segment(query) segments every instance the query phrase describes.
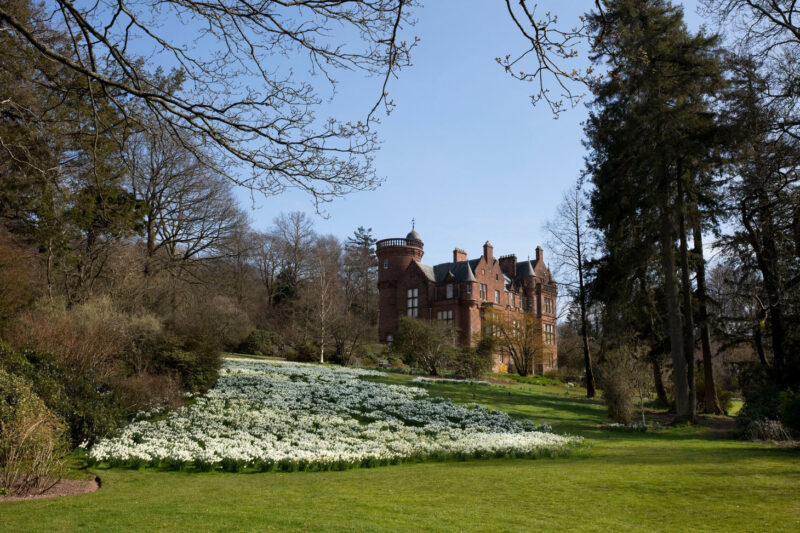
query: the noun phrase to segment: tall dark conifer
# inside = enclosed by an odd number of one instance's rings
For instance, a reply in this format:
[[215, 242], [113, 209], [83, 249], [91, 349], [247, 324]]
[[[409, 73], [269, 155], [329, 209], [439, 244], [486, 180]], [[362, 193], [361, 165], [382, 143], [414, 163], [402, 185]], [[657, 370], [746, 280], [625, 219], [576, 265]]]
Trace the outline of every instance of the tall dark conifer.
[[[593, 20], [596, 37], [594, 44], [595, 61], [607, 63], [608, 73], [594, 86], [595, 108], [587, 124], [588, 170], [595, 189], [591, 201], [593, 223], [603, 233], [607, 256], [605, 264], [613, 270], [631, 273], [617, 277], [634, 287], [633, 273], [659, 265], [677, 414], [681, 418], [694, 419], [694, 352], [690, 274], [686, 236], [686, 218], [703, 216], [696, 198], [709, 199], [715, 196], [708, 181], [699, 178], [713, 162], [716, 122], [708, 101], [721, 87], [722, 77], [715, 36], [689, 33], [684, 24], [682, 10], [663, 0], [614, 0], [606, 3], [607, 11]], [[676, 240], [683, 240], [682, 254], [676, 255]], [[680, 284], [677, 277], [679, 263], [682, 271]], [[631, 291], [618, 291], [622, 298]], [[682, 310], [680, 290], [684, 292]]]

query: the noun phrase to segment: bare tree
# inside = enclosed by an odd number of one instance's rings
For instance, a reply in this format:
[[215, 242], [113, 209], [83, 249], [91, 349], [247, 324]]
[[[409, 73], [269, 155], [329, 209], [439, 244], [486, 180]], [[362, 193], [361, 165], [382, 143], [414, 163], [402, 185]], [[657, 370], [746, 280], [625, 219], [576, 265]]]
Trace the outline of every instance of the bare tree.
[[308, 277], [310, 265], [312, 245], [316, 236], [313, 227], [313, 222], [304, 212], [295, 211], [287, 214], [283, 213], [274, 219], [274, 229], [272, 233], [280, 240], [284, 262], [280, 275], [282, 278], [283, 288], [289, 296], [297, 294], [304, 279]]
[[519, 316], [488, 308], [484, 313], [484, 317], [482, 323], [501, 351], [509, 355], [514, 364], [516, 372], [521, 376], [533, 375], [535, 366], [544, 362], [544, 340], [541, 319], [530, 313], [524, 313]]
[[[556, 117], [568, 107], [575, 107], [581, 100], [587, 87], [596, 79], [592, 67], [584, 69], [570, 68], [570, 63], [578, 57], [580, 47], [584, 47], [588, 52], [592, 31], [602, 31], [602, 28], [592, 28], [587, 17], [582, 16], [570, 26], [565, 26], [559, 22], [559, 16], [550, 11], [537, 14], [538, 5], [528, 0], [505, 0], [506, 9], [514, 24], [526, 41], [527, 46], [522, 53], [509, 54], [496, 60], [510, 76], [518, 80], [535, 83], [536, 90], [531, 96], [531, 101], [534, 105], [542, 101], [547, 104]], [[595, 0], [594, 4], [600, 20], [604, 20], [604, 0]], [[556, 89], [557, 93], [552, 92], [551, 85]]]
[[312, 329], [316, 330], [318, 335], [320, 355], [319, 362], [324, 364], [326, 342], [331, 333], [331, 329], [338, 302], [341, 302], [340, 291], [340, 278], [342, 246], [336, 237], [329, 235], [317, 239], [313, 249], [313, 270], [311, 274], [311, 282], [305, 288], [307, 295], [305, 299], [306, 303], [311, 309], [310, 315], [314, 320]]
[[772, 127], [777, 131], [800, 140], [800, 94], [797, 89], [800, 79], [800, 5], [794, 0], [701, 0], [708, 14], [716, 15], [719, 26], [729, 33], [729, 39], [734, 49], [739, 55], [753, 58], [766, 82], [763, 95], [765, 104], [776, 112]]
[[575, 186], [564, 193], [555, 218], [547, 223], [545, 227], [552, 239], [547, 248], [552, 250], [558, 262], [559, 282], [562, 287], [566, 287], [572, 299], [577, 302], [580, 313], [580, 327], [586, 376], [587, 398], [595, 397], [596, 388], [589, 343], [587, 319], [586, 263], [594, 245], [587, 218], [588, 214], [588, 207], [585, 202], [582, 189], [583, 183], [579, 179]]
[[[23, 46], [87, 80], [96, 107], [101, 99], [109, 102], [127, 119], [136, 122], [146, 113], [171, 132], [201, 137], [214, 157], [207, 160], [200, 151], [197, 159], [208, 164], [220, 158], [238, 170], [226, 174], [237, 183], [267, 194], [276, 194], [292, 187], [310, 192], [318, 203], [354, 190], [372, 189], [378, 182], [371, 167], [370, 153], [376, 148], [376, 138], [369, 125], [378, 106], [392, 107], [387, 91], [388, 81], [410, 62], [410, 52], [417, 40], [402, 37], [415, 0], [341, 0], [232, 2], [226, 1], [197, 2], [192, 0], [93, 2], [55, 0], [25, 14], [7, 3], [0, 4], [0, 26]], [[316, 115], [324, 100], [316, 80], [335, 88], [335, 74], [342, 71], [359, 71], [378, 76], [382, 85], [376, 102], [367, 110], [363, 121], [324, 119]], [[63, 32], [66, 43], [57, 46], [47, 37], [54, 29]], [[304, 57], [310, 77], [298, 77]], [[154, 64], [173, 71], [169, 74], [147, 69]], [[94, 120], [100, 124], [104, 118], [95, 112]], [[194, 144], [185, 145], [190, 152], [198, 149]]]
[[253, 258], [256, 264], [260, 280], [265, 292], [267, 306], [274, 305], [278, 290], [278, 275], [283, 269], [285, 260], [283, 254], [284, 249], [278, 236], [271, 233], [256, 233], [253, 237], [255, 244], [254, 254]]

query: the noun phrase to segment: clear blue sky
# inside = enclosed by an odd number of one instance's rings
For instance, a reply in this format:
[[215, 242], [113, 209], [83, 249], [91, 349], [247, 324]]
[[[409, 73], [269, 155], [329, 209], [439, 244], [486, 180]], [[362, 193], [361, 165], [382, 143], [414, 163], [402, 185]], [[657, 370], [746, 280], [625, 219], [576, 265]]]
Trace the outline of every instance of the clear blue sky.
[[[428, 0], [416, 13], [417, 24], [411, 31], [422, 39], [414, 50], [412, 67], [406, 69], [390, 84], [390, 97], [398, 105], [389, 117], [384, 116], [378, 130], [383, 144], [375, 159], [376, 172], [387, 181], [377, 190], [353, 194], [325, 205], [327, 219], [313, 215], [317, 232], [345, 238], [359, 226], [371, 227], [377, 238], [404, 236], [410, 229], [412, 216], [425, 244], [425, 262], [433, 264], [450, 260], [453, 247], [465, 248], [470, 258], [479, 256], [487, 238], [494, 245], [495, 255], [516, 253], [518, 257], [533, 256], [536, 246], [548, 240], [541, 226], [553, 213], [563, 191], [576, 179], [583, 165], [582, 126], [588, 112], [583, 104], [562, 114], [556, 121], [545, 105], [531, 106], [532, 86], [509, 78], [493, 58], [524, 49], [524, 44], [500, 0]], [[343, 82], [332, 105], [332, 113], [358, 119], [365, 115], [379, 93], [378, 79], [360, 79]], [[266, 230], [279, 212], [298, 210], [314, 213], [311, 198], [296, 191], [272, 198], [255, 198], [256, 210], [250, 210], [250, 197], [242, 193], [243, 205], [247, 207], [255, 229]], [[550, 9], [569, 25], [594, 3], [589, 0], [540, 0], [540, 9]], [[685, 15], [690, 29], [697, 30], [702, 21], [696, 13], [696, 0], [685, 0]]]

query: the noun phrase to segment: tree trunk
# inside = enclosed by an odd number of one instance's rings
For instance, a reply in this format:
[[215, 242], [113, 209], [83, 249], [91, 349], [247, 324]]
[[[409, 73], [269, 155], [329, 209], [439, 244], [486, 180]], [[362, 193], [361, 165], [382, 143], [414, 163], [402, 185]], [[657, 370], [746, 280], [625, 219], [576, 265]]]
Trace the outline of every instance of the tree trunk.
[[703, 359], [704, 391], [704, 405], [706, 413], [715, 414], [722, 414], [723, 412], [717, 397], [715, 381], [713, 371], [709, 322], [707, 307], [707, 296], [705, 278], [705, 265], [702, 236], [699, 220], [695, 219], [693, 226], [693, 237], [695, 253], [697, 258], [696, 266], [697, 284], [697, 298]]
[[689, 414], [687, 372], [686, 359], [683, 352], [683, 340], [680, 311], [678, 287], [675, 275], [676, 263], [675, 265], [673, 222], [670, 211], [672, 207], [671, 194], [667, 191], [662, 214], [660, 236], [662, 252], [661, 256], [664, 279], [665, 295], [667, 306], [668, 322], [670, 341], [670, 353], [673, 366], [673, 374], [676, 414], [678, 418], [687, 418]]
[[657, 396], [658, 403], [665, 408], [670, 407], [663, 381], [661, 367], [659, 359], [659, 355], [655, 353], [651, 355], [652, 366], [653, 368], [654, 384]]
[[684, 352], [688, 372], [687, 377], [689, 389], [688, 393], [688, 419], [692, 422], [696, 422], [696, 409], [697, 405], [696, 398], [695, 356], [694, 319], [692, 296], [692, 288], [690, 276], [690, 267], [688, 253], [686, 218], [687, 212], [681, 177], [678, 175], [678, 200], [680, 205], [679, 216], [679, 229], [681, 272], [681, 283], [683, 291], [684, 323]]
[[577, 266], [579, 281], [579, 292], [581, 323], [581, 332], [586, 376], [587, 398], [593, 398], [596, 393], [596, 388], [592, 365], [588, 339], [586, 311], [586, 296], [583, 276], [582, 253], [579, 227], [576, 223], [577, 262]]

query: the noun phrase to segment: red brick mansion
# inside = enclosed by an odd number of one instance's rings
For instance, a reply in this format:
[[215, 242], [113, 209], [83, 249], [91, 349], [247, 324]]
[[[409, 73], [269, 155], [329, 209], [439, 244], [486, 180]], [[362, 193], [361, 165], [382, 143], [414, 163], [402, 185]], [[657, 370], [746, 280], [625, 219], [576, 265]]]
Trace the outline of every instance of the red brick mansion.
[[[457, 328], [459, 345], [472, 345], [481, 329], [483, 311], [492, 308], [512, 313], [534, 313], [541, 319], [546, 352], [543, 364], [537, 365], [534, 371], [539, 374], [556, 367], [556, 308], [557, 286], [544, 262], [542, 249], [537, 246], [535, 260], [518, 261], [515, 255], [506, 255], [496, 259], [493, 254], [493, 247], [488, 241], [484, 244], [482, 257], [469, 260], [464, 250], [455, 248], [451, 262], [431, 266], [421, 263], [423, 255], [423, 243], [419, 234], [413, 230], [404, 238], [391, 238], [378, 241], [376, 251], [379, 261], [379, 342], [391, 343], [400, 316], [407, 315], [425, 319], [446, 321]], [[499, 355], [495, 355], [495, 370], [505, 371], [509, 362]]]

